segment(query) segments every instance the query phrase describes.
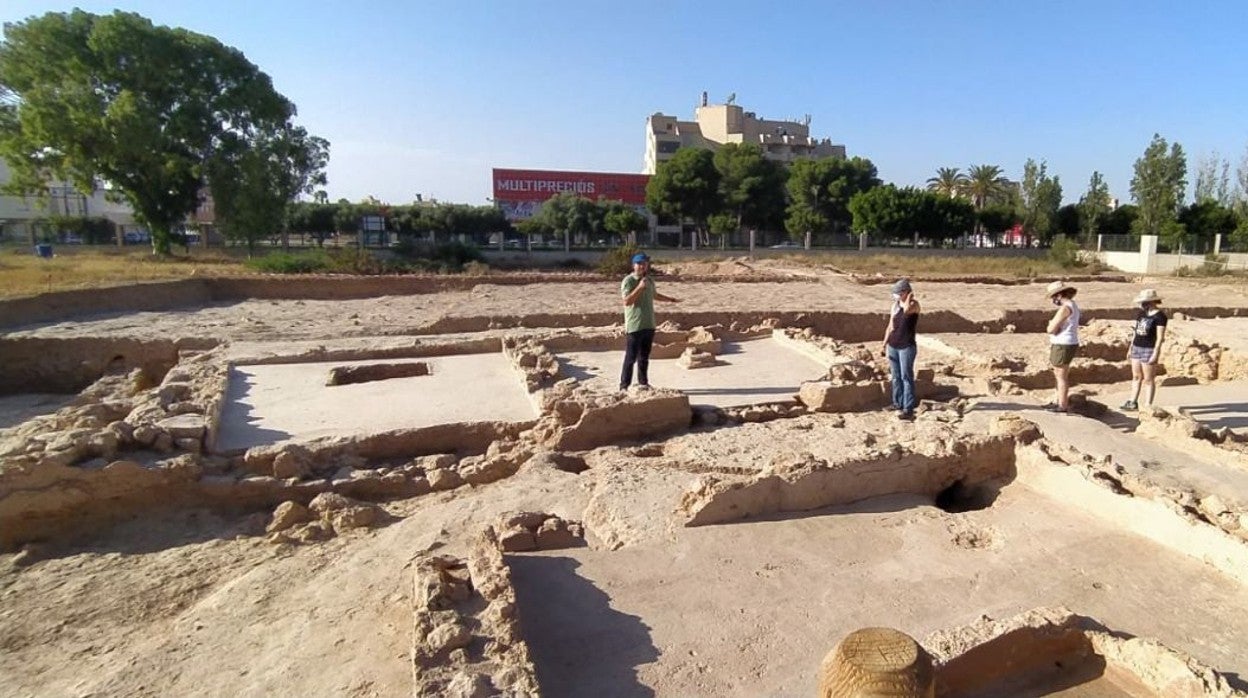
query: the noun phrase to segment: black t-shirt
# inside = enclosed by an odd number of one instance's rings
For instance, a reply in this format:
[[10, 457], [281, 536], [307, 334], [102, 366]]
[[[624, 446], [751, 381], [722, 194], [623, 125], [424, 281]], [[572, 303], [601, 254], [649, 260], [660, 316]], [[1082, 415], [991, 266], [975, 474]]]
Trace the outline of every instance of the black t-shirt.
[[1141, 309], [1137, 315], [1134, 330], [1132, 344], [1137, 347], [1146, 348], [1155, 348], [1157, 337], [1157, 327], [1163, 327], [1169, 323], [1166, 314], [1160, 310], [1151, 315]]
[[916, 332], [919, 313], [906, 314], [899, 304], [894, 304], [893, 327], [886, 341], [889, 346], [899, 349], [904, 349], [916, 345]]

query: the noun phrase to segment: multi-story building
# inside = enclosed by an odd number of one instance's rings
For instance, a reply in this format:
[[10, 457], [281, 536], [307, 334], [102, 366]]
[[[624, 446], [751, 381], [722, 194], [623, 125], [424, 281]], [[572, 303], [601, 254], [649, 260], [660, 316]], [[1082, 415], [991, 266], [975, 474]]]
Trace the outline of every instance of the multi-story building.
[[[50, 182], [45, 195], [39, 197], [7, 194], [0, 191], [0, 240], [20, 242], [29, 242], [35, 239], [40, 221], [56, 216], [79, 217], [107, 217], [123, 231], [134, 226], [133, 212], [127, 205], [107, 200], [105, 189], [99, 188], [89, 195], [83, 194], [67, 182]], [[11, 180], [11, 171], [6, 162], [0, 158], [0, 188]], [[57, 231], [43, 231], [53, 235]]]
[[769, 159], [787, 163], [802, 159], [832, 157], [845, 158], [846, 146], [833, 144], [829, 138], [811, 139], [809, 127], [810, 116], [800, 122], [759, 119], [754, 112], [746, 111], [731, 98], [725, 104], [710, 104], [704, 91], [700, 105], [695, 109], [695, 121], [682, 121], [658, 112], [647, 118], [646, 145], [644, 174], [656, 174], [659, 163], [671, 159], [680, 147], [716, 149], [726, 143], [750, 143], [758, 145]]

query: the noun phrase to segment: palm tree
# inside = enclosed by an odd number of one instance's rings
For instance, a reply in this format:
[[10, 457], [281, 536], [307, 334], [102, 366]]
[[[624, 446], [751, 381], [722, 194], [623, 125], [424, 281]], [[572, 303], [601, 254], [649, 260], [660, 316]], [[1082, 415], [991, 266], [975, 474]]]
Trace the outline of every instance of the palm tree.
[[950, 198], [958, 197], [963, 193], [968, 183], [968, 177], [955, 167], [951, 168], [942, 167], [937, 169], [937, 176], [927, 179], [927, 189]]
[[977, 210], [982, 209], [990, 199], [1005, 192], [1009, 184], [1009, 180], [1003, 176], [1001, 167], [994, 165], [978, 165], [969, 167], [969, 174], [967, 178], [966, 191], [970, 196], [973, 204]]

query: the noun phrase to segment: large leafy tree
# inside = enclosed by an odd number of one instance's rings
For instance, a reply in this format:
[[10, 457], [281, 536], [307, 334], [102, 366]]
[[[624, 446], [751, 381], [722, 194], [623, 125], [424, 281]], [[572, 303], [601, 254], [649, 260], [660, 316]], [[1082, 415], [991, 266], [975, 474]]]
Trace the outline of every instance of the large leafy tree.
[[706, 149], [688, 147], [678, 149], [672, 159], [660, 164], [656, 173], [648, 182], [646, 190], [646, 203], [649, 210], [659, 216], [682, 223], [686, 220], [692, 221], [699, 232], [706, 231], [710, 217], [718, 212], [722, 206], [719, 190], [721, 176], [715, 166], [713, 153]]
[[573, 239], [588, 240], [594, 235], [605, 230], [604, 224], [605, 210], [594, 201], [571, 192], [561, 192], [543, 203], [536, 217], [547, 228], [564, 233], [569, 245]]
[[913, 190], [912, 196], [918, 199], [919, 218], [916, 230], [920, 236], [936, 244], [968, 233], [976, 223], [976, 211], [968, 201], [926, 191]]
[[868, 159], [854, 156], [854, 158], [826, 158], [818, 160], [800, 160], [790, 167], [788, 183], [789, 202], [786, 228], [792, 237], [796, 238], [808, 231], [815, 233], [833, 232], [848, 228], [853, 224], [853, 216], [848, 205], [855, 195], [879, 187], [881, 183], [876, 166]]
[[853, 198], [850, 203], [853, 230], [859, 234], [880, 233], [891, 236], [907, 234], [913, 231], [912, 223], [915, 217], [910, 198], [906, 191], [889, 184], [861, 193]]
[[1101, 220], [1098, 230], [1099, 234], [1121, 236], [1131, 234], [1139, 214], [1138, 206], [1127, 204], [1120, 206], [1106, 214]]
[[1022, 206], [1021, 211], [1023, 229], [1026, 235], [1046, 241], [1051, 238], [1055, 230], [1057, 213], [1061, 205], [1062, 189], [1058, 177], [1048, 175], [1046, 162], [1037, 163], [1030, 158], [1026, 161], [1020, 188]]
[[993, 235], [1000, 235], [1012, 229], [1020, 220], [1016, 207], [1009, 204], [989, 204], [975, 212], [976, 222], [982, 232]]
[[606, 201], [599, 204], [603, 209], [603, 228], [609, 233], [616, 236], [625, 241], [629, 240], [629, 235], [647, 229], [648, 223], [647, 218], [634, 208], [619, 201]]
[[1081, 230], [1080, 210], [1077, 204], [1068, 204], [1057, 209], [1054, 219], [1052, 234], [1061, 235], [1072, 241], [1079, 238]]
[[1217, 235], [1230, 236], [1236, 229], [1239, 221], [1234, 211], [1212, 199], [1206, 199], [1192, 204], [1181, 211], [1177, 221], [1183, 226], [1187, 240], [1211, 244]]
[[290, 231], [305, 235], [312, 235], [319, 245], [323, 245], [324, 240], [335, 230], [335, 214], [337, 210], [337, 206], [329, 204], [318, 202], [302, 202], [294, 204], [287, 209], [287, 226]]
[[1181, 245], [1184, 241], [1184, 231], [1176, 218], [1184, 200], [1186, 185], [1186, 162], [1182, 148], [1178, 143], [1170, 144], [1156, 133], [1141, 158], [1137, 159], [1134, 166], [1134, 176], [1131, 182], [1131, 193], [1138, 207], [1138, 216], [1131, 231], [1139, 235], [1158, 235], [1172, 244]]
[[226, 134], [225, 143], [206, 164], [218, 225], [228, 238], [246, 243], [250, 254], [254, 251], [255, 241], [283, 233], [287, 209], [300, 194], [311, 194], [317, 186], [326, 184], [325, 168], [328, 162], [328, 143], [298, 127], [286, 126], [276, 130], [243, 136]]
[[975, 222], [975, 211], [969, 202], [910, 187], [898, 188], [890, 184], [859, 193], [850, 202], [854, 230], [859, 233], [877, 232], [892, 237], [907, 237], [915, 235], [935, 243], [961, 235], [968, 231]]
[[168, 253], [173, 232], [198, 205], [208, 164], [226, 142], [254, 144], [258, 134], [280, 133], [296, 112], [293, 105], [273, 89], [270, 78], [236, 50], [212, 38], [181, 29], [158, 26], [137, 14], [121, 12], [101, 16], [77, 10], [66, 13], [52, 13], [6, 25], [0, 53], [0, 154], [13, 170], [12, 190], [40, 193], [50, 178], [67, 179], [83, 192], [92, 191], [101, 179], [134, 209], [136, 217], [152, 230], [154, 251]]
[[743, 226], [757, 228], [778, 228], [782, 222], [785, 204], [785, 186], [787, 175], [782, 164], [766, 158], [761, 147], [755, 144], [728, 143], [714, 153], [713, 163], [720, 175], [719, 192], [723, 208], [712, 220], [712, 231], [717, 233], [732, 232]]
[[1098, 231], [1101, 220], [1110, 212], [1110, 197], [1108, 187], [1099, 171], [1094, 171], [1091, 176], [1087, 190], [1077, 204], [1079, 213], [1080, 228], [1085, 243], [1091, 241]]
[[966, 189], [969, 182], [967, 175], [961, 172], [959, 168], [953, 167], [942, 167], [937, 169], [937, 174], [927, 180], [927, 190], [952, 198], [961, 196]]

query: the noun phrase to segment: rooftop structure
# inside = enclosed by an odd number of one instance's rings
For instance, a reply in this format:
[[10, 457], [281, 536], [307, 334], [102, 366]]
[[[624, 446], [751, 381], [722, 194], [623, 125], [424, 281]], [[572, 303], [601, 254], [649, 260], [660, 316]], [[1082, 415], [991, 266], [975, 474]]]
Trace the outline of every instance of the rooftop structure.
[[728, 143], [752, 143], [760, 146], [769, 159], [787, 163], [806, 158], [846, 157], [845, 145], [833, 144], [829, 138], [817, 139], [810, 136], [810, 119], [809, 114], [801, 121], [759, 119], [755, 113], [735, 104], [735, 94], [723, 104], [709, 104], [707, 94], [703, 92], [700, 105], [695, 110], [695, 121], [685, 121], [656, 112], [647, 119], [645, 164], [644, 173], [655, 174], [658, 164], [672, 158], [680, 147], [693, 147], [713, 149]]

